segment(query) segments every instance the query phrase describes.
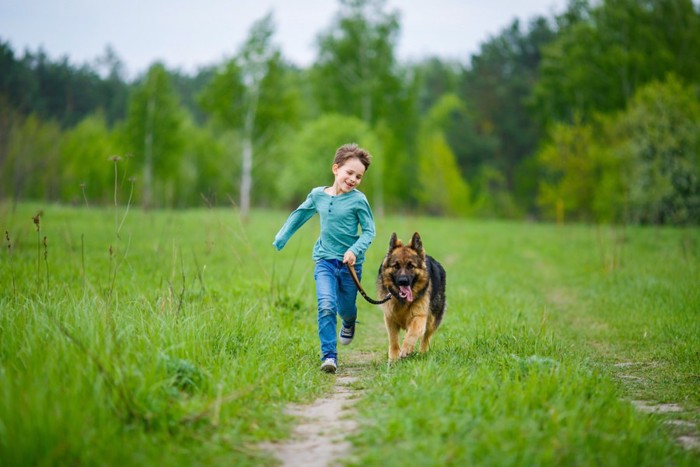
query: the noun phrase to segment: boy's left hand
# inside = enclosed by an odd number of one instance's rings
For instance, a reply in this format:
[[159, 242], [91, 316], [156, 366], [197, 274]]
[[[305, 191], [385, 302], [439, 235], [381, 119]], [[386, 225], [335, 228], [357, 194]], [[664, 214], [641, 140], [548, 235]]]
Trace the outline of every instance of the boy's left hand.
[[343, 263], [349, 264], [350, 266], [354, 266], [356, 259], [356, 257], [354, 253], [350, 250], [349, 250], [344, 254]]

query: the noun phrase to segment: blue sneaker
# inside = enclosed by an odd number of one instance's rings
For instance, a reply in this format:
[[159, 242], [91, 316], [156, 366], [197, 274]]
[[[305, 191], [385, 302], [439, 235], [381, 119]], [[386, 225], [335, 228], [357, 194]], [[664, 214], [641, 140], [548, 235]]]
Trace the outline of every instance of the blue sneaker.
[[350, 326], [346, 326], [343, 324], [340, 331], [339, 336], [339, 342], [343, 345], [349, 345], [352, 341], [354, 337], [355, 329], [355, 322]]
[[324, 359], [324, 361], [321, 366], [321, 371], [328, 373], [335, 373], [337, 369], [337, 363], [336, 358], [330, 357]]

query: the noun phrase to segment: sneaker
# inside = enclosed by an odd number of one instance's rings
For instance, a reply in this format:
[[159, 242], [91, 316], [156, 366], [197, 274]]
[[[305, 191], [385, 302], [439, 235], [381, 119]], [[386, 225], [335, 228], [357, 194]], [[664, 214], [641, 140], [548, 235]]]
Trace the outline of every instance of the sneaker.
[[339, 334], [339, 342], [343, 345], [349, 345], [352, 341], [354, 337], [355, 329], [355, 325], [354, 323], [350, 326], [342, 325], [341, 330]]
[[337, 365], [336, 360], [335, 358], [330, 357], [325, 359], [321, 366], [321, 370], [324, 372], [329, 373], [335, 373], [337, 369]]

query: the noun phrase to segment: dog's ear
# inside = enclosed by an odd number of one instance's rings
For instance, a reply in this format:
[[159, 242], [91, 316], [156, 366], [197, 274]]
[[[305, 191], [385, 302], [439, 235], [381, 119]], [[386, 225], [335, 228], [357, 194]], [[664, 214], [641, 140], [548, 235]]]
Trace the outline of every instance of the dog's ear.
[[419, 255], [424, 257], [425, 255], [421, 238], [419, 233], [415, 232], [412, 237], [410, 247], [418, 253]]
[[389, 244], [389, 253], [390, 253], [395, 249], [402, 246], [402, 244], [401, 240], [398, 240], [397, 237], [396, 233], [394, 231], [391, 236]]

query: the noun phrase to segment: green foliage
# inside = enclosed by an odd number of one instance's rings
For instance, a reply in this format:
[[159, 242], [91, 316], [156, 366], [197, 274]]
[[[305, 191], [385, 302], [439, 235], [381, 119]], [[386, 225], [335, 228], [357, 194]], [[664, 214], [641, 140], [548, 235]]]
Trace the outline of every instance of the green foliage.
[[86, 118], [75, 127], [64, 132], [59, 149], [61, 162], [60, 193], [60, 199], [65, 202], [78, 203], [82, 204], [87, 202], [104, 203], [110, 201], [110, 189], [114, 183], [113, 175], [110, 171], [110, 157], [121, 152], [115, 136], [107, 127], [105, 119], [102, 115], [97, 114]]
[[1, 178], [3, 195], [11, 197], [15, 203], [22, 198], [52, 198], [57, 196], [59, 189], [58, 180], [53, 171], [58, 167], [59, 155], [58, 147], [61, 137], [60, 129], [56, 123], [42, 121], [37, 115], [32, 115], [26, 118], [17, 117], [12, 121], [9, 131], [6, 149], [6, 158], [3, 162]]
[[451, 113], [460, 108], [461, 104], [458, 98], [454, 95], [445, 95], [433, 107], [421, 130], [418, 139], [419, 148], [418, 197], [421, 208], [426, 212], [433, 214], [464, 215], [471, 211], [469, 187], [461, 176], [454, 155], [446, 141], [442, 129], [448, 120]]
[[559, 223], [570, 217], [580, 220], [594, 220], [586, 217], [592, 215], [598, 193], [597, 188], [600, 182], [602, 149], [596, 142], [594, 126], [587, 124], [577, 123], [573, 125], [560, 124], [554, 125], [551, 131], [551, 142], [544, 146], [538, 155], [540, 164], [548, 170], [549, 176], [541, 182], [539, 200], [540, 205], [547, 217], [556, 218]]
[[607, 0], [593, 7], [582, 7], [580, 3], [573, 3], [572, 8], [579, 9], [579, 20], [565, 27], [554, 42], [544, 48], [540, 77], [535, 86], [536, 106], [542, 121], [572, 121], [577, 114], [586, 122], [598, 112], [607, 112], [623, 109], [638, 88], [653, 80], [663, 79], [667, 73], [675, 73], [682, 81], [690, 83], [700, 79], [700, 64], [691, 50], [700, 50], [700, 13], [691, 0]]
[[300, 204], [313, 187], [331, 185], [333, 180], [331, 169], [335, 152], [340, 145], [353, 142], [368, 150], [372, 156], [372, 162], [359, 189], [366, 194], [372, 206], [377, 191], [378, 179], [381, 175], [383, 153], [377, 137], [366, 124], [357, 118], [339, 115], [325, 115], [320, 118], [305, 125], [289, 143], [285, 154], [287, 170], [277, 175], [278, 190], [282, 199], [287, 201], [289, 207], [295, 207]]
[[539, 154], [539, 161], [548, 172], [548, 178], [541, 182], [539, 200], [546, 214], [561, 221], [570, 216], [576, 219], [646, 223], [696, 224], [700, 221], [700, 164], [697, 156], [700, 150], [700, 103], [694, 91], [680, 84], [678, 80], [672, 77], [663, 83], [652, 83], [642, 88], [631, 100], [626, 110], [613, 117], [599, 117], [595, 123], [556, 124], [551, 129], [552, 141], [543, 147]]
[[[477, 167], [489, 166], [503, 175], [507, 191], [514, 193], [516, 188], [516, 180], [525, 160], [532, 155], [543, 132], [533, 115], [530, 105], [533, 87], [537, 81], [541, 59], [541, 49], [555, 39], [554, 32], [545, 17], [536, 17], [524, 29], [517, 19], [497, 35], [484, 42], [480, 47], [479, 52], [471, 57], [471, 66], [461, 75], [460, 92], [470, 114], [462, 125], [451, 127], [448, 139], [454, 146], [461, 167], [469, 167], [473, 178], [478, 172]], [[518, 203], [524, 208], [531, 208], [530, 203], [521, 201], [532, 198], [533, 192], [527, 192]]]
[[[418, 127], [417, 101], [419, 92], [418, 81], [412, 69], [403, 67], [397, 62], [395, 51], [400, 30], [399, 17], [397, 11], [386, 11], [386, 0], [341, 0], [339, 10], [330, 27], [317, 37], [318, 57], [310, 70], [313, 96], [321, 114], [338, 114], [350, 116], [360, 119], [382, 138], [383, 156], [381, 170], [374, 169], [377, 188], [375, 207], [381, 214], [384, 210], [384, 204], [406, 206], [414, 203], [415, 195], [410, 189], [415, 176], [415, 139]], [[367, 148], [375, 153], [375, 148]]]
[[[216, 74], [201, 96], [201, 103], [226, 129], [236, 131], [241, 137], [241, 163], [240, 206], [242, 214], [246, 217], [250, 208], [254, 175], [263, 182], [266, 174], [274, 175], [277, 170], [276, 163], [283, 155], [283, 151], [276, 150], [276, 144], [288, 127], [297, 125], [300, 106], [299, 93], [290, 86], [289, 70], [283, 65], [279, 48], [271, 41], [275, 30], [272, 15], [268, 14], [253, 25], [246, 40], [236, 57], [230, 60], [220, 72]], [[263, 183], [261, 193], [274, 187], [274, 183]], [[273, 195], [261, 197], [266, 200], [275, 199]], [[253, 173], [253, 165], [258, 165], [257, 173]], [[259, 160], [267, 162], [262, 168]]]
[[211, 114], [217, 122], [226, 128], [238, 128], [242, 123], [244, 114], [240, 111], [243, 106], [243, 98], [245, 94], [245, 88], [242, 82], [241, 70], [236, 60], [229, 60], [216, 70], [212, 78], [199, 96], [199, 103], [205, 111]]
[[184, 115], [169, 77], [162, 64], [154, 64], [150, 69], [131, 97], [125, 131], [129, 153], [133, 155], [137, 166], [143, 170], [143, 193], [141, 199], [144, 206], [173, 204], [174, 178], [180, 166], [184, 142], [181, 131]]
[[626, 160], [625, 177], [628, 184], [628, 215], [630, 221], [646, 223], [700, 224], [700, 101], [695, 90], [684, 86], [673, 76], [663, 83], [655, 82], [639, 90], [624, 113], [616, 121], [619, 151]]
[[340, 0], [340, 11], [331, 27], [318, 37], [319, 57], [314, 67], [312, 76], [317, 99], [321, 106], [322, 111], [346, 113], [364, 121], [369, 125], [374, 125], [388, 117], [391, 110], [400, 100], [402, 85], [396, 73], [394, 50], [399, 30], [398, 15], [394, 12], [386, 14], [383, 10], [386, 0]]
[[231, 133], [219, 133], [211, 126], [199, 127], [190, 120], [185, 120], [182, 131], [185, 136], [185, 144], [183, 152], [183, 161], [177, 174], [176, 183], [178, 187], [176, 201], [178, 207], [185, 207], [200, 203], [210, 206], [228, 204], [229, 200], [225, 195], [233, 191], [233, 182], [235, 174], [241, 173], [237, 161], [231, 154]]
[[67, 56], [53, 62], [42, 49], [33, 54], [27, 50], [21, 58], [15, 56], [8, 44], [0, 40], [0, 68], [2, 72], [0, 79], [0, 96], [4, 96], [24, 117], [33, 114], [45, 121], [51, 120], [57, 122], [63, 127], [73, 126], [90, 114], [100, 111], [104, 112], [111, 123], [124, 117], [127, 97], [127, 84], [116, 74], [120, 61], [112, 51], [109, 75], [106, 79], [101, 78], [95, 70], [87, 66], [77, 67], [69, 63]]
[[474, 215], [480, 218], [520, 218], [521, 214], [509, 190], [507, 189], [505, 177], [497, 170], [489, 166], [483, 166], [476, 180], [475, 190]]
[[[385, 0], [340, 0], [336, 14], [317, 39], [317, 58], [305, 69], [289, 64], [274, 41], [275, 25], [270, 13], [254, 23], [241, 47], [227, 59], [190, 75], [155, 64], [133, 83], [125, 80], [123, 63], [111, 46], [92, 65], [74, 66], [66, 57], [53, 61], [42, 49], [18, 55], [0, 39], [0, 196], [6, 198], [99, 203], [111, 202], [114, 174], [100, 171], [100, 159], [121, 156], [130, 162], [120, 165], [119, 189], [134, 187], [134, 196], [146, 206], [238, 205], [245, 216], [249, 206], [278, 207], [294, 205], [301, 193], [325, 177], [327, 163], [312, 169], [297, 144], [300, 130], [340, 115], [364, 121], [365, 128], [352, 127], [345, 133], [333, 129], [321, 135], [324, 155], [350, 138], [362, 140], [377, 159], [364, 186], [377, 213], [426, 211], [488, 217], [558, 218], [564, 220], [692, 224], [697, 220], [697, 145], [694, 138], [697, 99], [688, 88], [699, 83], [700, 11], [692, 0], [572, 0], [560, 15], [515, 21], [482, 43], [478, 51], [463, 62], [431, 57], [417, 63], [398, 61], [395, 51], [401, 31], [401, 13]], [[659, 97], [633, 97], [649, 83], [665, 80], [670, 73], [676, 78], [684, 103], [662, 90]], [[431, 110], [450, 94], [460, 97], [436, 128]], [[663, 130], [668, 123], [682, 129], [679, 133]], [[657, 108], [675, 109], [666, 114], [656, 116]], [[343, 138], [331, 142], [324, 134]]]

